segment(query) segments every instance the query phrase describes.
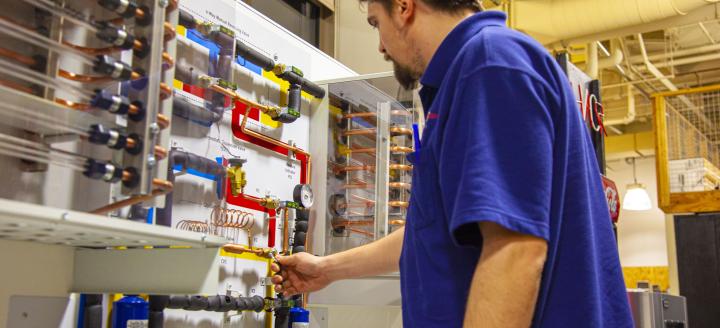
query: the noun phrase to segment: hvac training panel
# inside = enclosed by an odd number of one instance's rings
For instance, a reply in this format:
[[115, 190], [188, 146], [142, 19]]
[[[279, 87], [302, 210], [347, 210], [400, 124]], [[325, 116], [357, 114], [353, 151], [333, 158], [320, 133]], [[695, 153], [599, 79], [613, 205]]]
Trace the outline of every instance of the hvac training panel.
[[393, 76], [388, 76], [331, 83], [327, 85], [330, 97], [327, 190], [328, 194], [326, 255], [361, 245], [383, 237], [405, 224], [406, 213], [409, 203], [412, 172], [412, 165], [405, 157], [413, 151], [413, 119], [414, 115], [412, 101], [405, 103], [389, 95], [400, 89]]
[[[284, 310], [303, 299], [282, 299], [275, 296], [268, 281], [270, 257], [275, 253], [290, 254], [306, 250], [312, 192], [308, 187], [312, 162], [308, 150], [308, 112], [326, 92], [305, 78], [301, 69], [286, 65], [239, 38], [237, 29], [223, 24], [222, 14], [195, 10], [206, 6], [200, 1], [90, 1], [18, 0], [13, 15], [0, 15], [0, 37], [4, 41], [0, 51], [0, 117], [0, 149], [3, 177], [23, 192], [5, 189], [1, 192], [10, 207], [15, 202], [27, 202], [67, 210], [59, 219], [32, 227], [36, 233], [14, 229], [27, 224], [3, 220], [3, 238], [82, 246], [175, 246], [222, 245], [220, 268], [220, 296], [150, 296], [151, 320], [186, 325], [209, 319], [225, 323], [270, 324], [269, 311]], [[138, 231], [147, 223], [174, 228], [154, 233], [172, 235], [174, 229], [192, 231], [198, 234], [179, 233], [183, 237], [155, 242], [133, 238], [125, 222], [115, 230], [87, 237], [87, 232], [59, 233], [53, 230], [74, 211], [111, 216], [102, 227], [111, 228], [113, 220], [126, 219], [137, 221]], [[229, 316], [228, 311], [267, 312], [256, 316]], [[236, 9], [246, 6], [229, 1], [217, 1]], [[201, 311], [190, 316], [178, 309]], [[188, 242], [189, 236], [196, 236], [197, 242]], [[117, 238], [118, 231], [130, 235]]]

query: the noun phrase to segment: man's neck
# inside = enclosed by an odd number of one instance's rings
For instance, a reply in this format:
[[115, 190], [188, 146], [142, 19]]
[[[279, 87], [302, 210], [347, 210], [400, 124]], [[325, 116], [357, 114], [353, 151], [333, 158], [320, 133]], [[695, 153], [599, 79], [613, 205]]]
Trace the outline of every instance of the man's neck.
[[415, 34], [415, 38], [418, 48], [424, 71], [435, 53], [438, 49], [440, 45], [450, 32], [466, 18], [471, 16], [475, 13], [468, 11], [461, 14], [454, 15], [450, 15], [443, 13], [439, 14], [435, 12], [431, 14], [422, 15], [418, 15], [416, 23], [418, 27]]

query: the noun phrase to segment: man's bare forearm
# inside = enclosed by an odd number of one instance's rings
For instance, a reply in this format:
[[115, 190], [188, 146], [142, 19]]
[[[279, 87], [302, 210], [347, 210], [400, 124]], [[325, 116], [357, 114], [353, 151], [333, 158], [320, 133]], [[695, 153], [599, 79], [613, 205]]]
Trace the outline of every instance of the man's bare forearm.
[[502, 327], [513, 328], [526, 328], [530, 326], [532, 319], [540, 284], [541, 276], [546, 256], [547, 246], [546, 242], [542, 239], [510, 232], [494, 224], [490, 226], [481, 224], [484, 238], [482, 254], [475, 271], [473, 278], [466, 308], [464, 327], [469, 328], [481, 327], [486, 328]]
[[326, 269], [328, 275], [333, 281], [343, 279], [363, 277], [398, 271], [399, 261], [404, 235], [404, 226], [386, 237], [368, 244], [342, 252], [331, 255], [326, 258]]

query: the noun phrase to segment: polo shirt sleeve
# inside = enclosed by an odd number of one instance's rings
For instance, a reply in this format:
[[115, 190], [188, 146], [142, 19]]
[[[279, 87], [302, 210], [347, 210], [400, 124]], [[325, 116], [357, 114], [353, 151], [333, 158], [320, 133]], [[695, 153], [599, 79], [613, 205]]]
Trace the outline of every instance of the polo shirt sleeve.
[[523, 71], [507, 67], [490, 66], [477, 69], [462, 76], [455, 89], [440, 143], [438, 158], [439, 170], [439, 182], [451, 236], [458, 245], [469, 246], [481, 246], [482, 239], [477, 222], [493, 222], [513, 231], [534, 236], [548, 240], [552, 186], [554, 128], [550, 109], [554, 101], [547, 85], [538, 78]]

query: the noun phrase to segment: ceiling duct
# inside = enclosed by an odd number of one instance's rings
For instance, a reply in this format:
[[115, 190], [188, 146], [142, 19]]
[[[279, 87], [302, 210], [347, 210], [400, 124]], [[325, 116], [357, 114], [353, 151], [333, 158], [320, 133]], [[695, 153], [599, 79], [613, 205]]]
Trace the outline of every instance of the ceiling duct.
[[547, 45], [558, 41], [572, 39], [618, 29], [651, 23], [656, 21], [678, 16], [682, 16], [705, 7], [709, 12], [714, 13], [714, 6], [719, 0], [607, 0], [603, 1], [591, 0], [517, 0], [511, 2], [514, 27], [531, 35]]

